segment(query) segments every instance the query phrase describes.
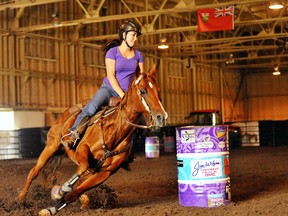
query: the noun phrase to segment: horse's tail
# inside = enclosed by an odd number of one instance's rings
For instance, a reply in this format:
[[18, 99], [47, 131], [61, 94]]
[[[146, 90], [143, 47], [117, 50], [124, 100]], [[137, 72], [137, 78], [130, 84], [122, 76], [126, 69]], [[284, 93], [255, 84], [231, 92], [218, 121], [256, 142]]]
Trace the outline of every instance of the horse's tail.
[[66, 156], [65, 152], [62, 147], [61, 145], [60, 147], [56, 153], [49, 159], [42, 169], [40, 173], [42, 183], [45, 187], [50, 188], [56, 184], [57, 184], [57, 179], [58, 173], [57, 171], [62, 162], [64, 156]]

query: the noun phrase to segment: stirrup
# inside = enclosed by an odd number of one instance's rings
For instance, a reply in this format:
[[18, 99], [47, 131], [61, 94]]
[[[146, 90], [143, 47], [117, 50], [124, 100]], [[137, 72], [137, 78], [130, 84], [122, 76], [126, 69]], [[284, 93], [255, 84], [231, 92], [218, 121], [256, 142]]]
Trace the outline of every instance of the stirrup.
[[[71, 149], [74, 149], [76, 147], [77, 143], [80, 138], [79, 134], [77, 130], [73, 130], [75, 131], [72, 131], [69, 133], [61, 137], [61, 143], [65, 146]], [[71, 139], [63, 140], [67, 137], [68, 137], [71, 136], [74, 138], [76, 139]], [[71, 143], [68, 142], [70, 141]]]

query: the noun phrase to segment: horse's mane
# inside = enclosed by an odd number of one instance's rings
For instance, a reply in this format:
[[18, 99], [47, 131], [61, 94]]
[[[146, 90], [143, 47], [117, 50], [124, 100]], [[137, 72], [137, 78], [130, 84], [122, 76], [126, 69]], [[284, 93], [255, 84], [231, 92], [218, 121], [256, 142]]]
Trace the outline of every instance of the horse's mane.
[[136, 81], [137, 80], [141, 73], [140, 71], [140, 67], [138, 65], [136, 69], [135, 68], [135, 73], [133, 81], [131, 82], [129, 87], [127, 91], [121, 101], [122, 104], [126, 104], [128, 99], [127, 95], [132, 94], [129, 92], [133, 91], [133, 86], [134, 88], [133, 84], [134, 86]]
[[135, 75], [134, 80], [136, 76], [137, 78], [140, 74], [140, 69], [139, 65], [138, 65], [135, 70]]

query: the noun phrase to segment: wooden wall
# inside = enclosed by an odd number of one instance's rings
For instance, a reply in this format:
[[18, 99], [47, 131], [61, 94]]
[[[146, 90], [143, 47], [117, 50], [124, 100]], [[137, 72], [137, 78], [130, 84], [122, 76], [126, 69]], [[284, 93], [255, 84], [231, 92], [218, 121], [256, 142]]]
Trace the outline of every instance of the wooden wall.
[[185, 117], [191, 112], [193, 101], [192, 95], [193, 91], [193, 84], [191, 69], [186, 69], [185, 62], [180, 60], [174, 59], [170, 59], [162, 58], [161, 61], [160, 68], [161, 72], [161, 76], [160, 81], [162, 86], [161, 91], [163, 95], [162, 100], [164, 106], [169, 115], [169, 123], [181, 123], [185, 122]]
[[223, 121], [225, 122], [229, 122], [250, 121], [247, 118], [244, 107], [245, 101], [245, 94], [247, 90], [243, 80], [244, 80], [243, 74], [241, 72], [237, 71], [226, 70], [224, 65], [220, 70], [220, 74], [221, 78], [219, 82], [220, 82], [221, 94], [221, 106]]
[[252, 74], [247, 76], [245, 80], [246, 82], [245, 108], [245, 112], [247, 115], [247, 119], [252, 121], [265, 120], [288, 120], [288, 79], [287, 74], [283, 74], [279, 76], [273, 76], [271, 71], [271, 74]]
[[[16, 11], [10, 10], [0, 12], [0, 50], [2, 54], [0, 60], [0, 108], [4, 109], [25, 110], [37, 110], [52, 114], [47, 119], [47, 127], [53, 122], [52, 116], [81, 101], [92, 97], [101, 84], [102, 80], [105, 76], [104, 54], [101, 49], [100, 43], [84, 43], [77, 40], [79, 36], [90, 36], [98, 34], [103, 35], [107, 31], [115, 28], [117, 22], [96, 23], [89, 25], [79, 31], [78, 27], [68, 27], [58, 28], [42, 31], [37, 34], [11, 34], [9, 30], [25, 23], [40, 24], [46, 22], [54, 4], [48, 4], [44, 6], [31, 7], [18, 22], [10, 22], [15, 19]], [[188, 115], [192, 110], [207, 109], [218, 109], [222, 111], [224, 121], [276, 120], [287, 119], [287, 102], [288, 98], [287, 77], [274, 78], [269, 74], [254, 74], [242, 78], [240, 71], [227, 71], [224, 66], [203, 64], [205, 59], [184, 59], [176, 57], [166, 59], [165, 52], [171, 54], [173, 48], [166, 51], [150, 50], [143, 51], [147, 70], [155, 63], [159, 64], [157, 78], [161, 91], [162, 102], [169, 115], [168, 124], [185, 123], [184, 117]], [[74, 18], [82, 18], [81, 8], [75, 6], [75, 1], [67, 1], [64, 3], [58, 3], [58, 8], [63, 12], [64, 16], [74, 16]], [[143, 35], [139, 40], [138, 45], [143, 47], [151, 41], [160, 40], [154, 35]], [[173, 19], [160, 16], [158, 25], [173, 24]], [[112, 10], [125, 10], [113, 5]], [[104, 7], [101, 13], [108, 13]], [[189, 60], [191, 64], [187, 67]]]

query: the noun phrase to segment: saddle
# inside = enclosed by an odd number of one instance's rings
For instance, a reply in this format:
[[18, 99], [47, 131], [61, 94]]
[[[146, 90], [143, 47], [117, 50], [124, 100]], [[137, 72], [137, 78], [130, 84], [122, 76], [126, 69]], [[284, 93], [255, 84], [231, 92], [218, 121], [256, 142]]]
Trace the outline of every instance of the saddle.
[[[71, 149], [76, 149], [77, 146], [79, 142], [83, 136], [88, 126], [90, 126], [100, 120], [113, 113], [116, 109], [121, 100], [121, 98], [112, 97], [109, 102], [107, 106], [104, 107], [92, 117], [88, 116], [89, 115], [84, 116], [82, 120], [79, 123], [76, 128], [76, 130], [72, 131], [61, 138], [61, 142], [65, 145], [66, 145]], [[89, 101], [84, 102], [76, 105], [70, 108], [69, 111], [71, 113], [80, 112], [82, 109]]]
[[122, 98], [116, 97], [111, 97], [107, 106], [104, 107], [92, 117], [89, 119], [88, 126], [90, 126], [95, 123], [101, 118], [104, 118], [113, 113], [117, 108], [120, 103], [121, 99]]
[[76, 130], [78, 134], [78, 137], [82, 137], [87, 127], [90, 126], [96, 122], [101, 118], [103, 118], [111, 114], [115, 111], [119, 104], [121, 100], [121, 98], [117, 97], [111, 97], [107, 106], [102, 107], [102, 109], [93, 116], [92, 117], [86, 116], [82, 119], [78, 125], [77, 124]]

